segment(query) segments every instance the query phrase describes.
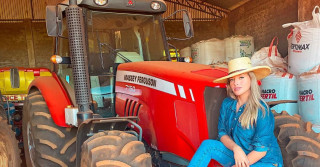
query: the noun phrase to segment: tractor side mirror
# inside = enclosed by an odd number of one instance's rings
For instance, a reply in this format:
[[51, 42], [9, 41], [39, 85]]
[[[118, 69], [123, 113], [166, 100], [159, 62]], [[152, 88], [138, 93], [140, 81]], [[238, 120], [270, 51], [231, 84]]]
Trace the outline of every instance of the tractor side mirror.
[[[169, 18], [175, 15], [177, 15], [177, 13], [182, 12], [182, 16], [183, 24], [184, 28], [185, 34], [187, 38], [179, 38], [171, 37], [167, 37], [167, 40], [173, 40], [171, 39], [178, 40], [186, 40], [191, 38], [194, 37], [194, 31], [193, 27], [192, 18], [191, 19], [190, 15], [186, 9], [181, 9], [176, 11], [167, 17], [163, 19], [165, 20], [169, 20]], [[177, 16], [180, 18], [181, 16]]]
[[183, 10], [182, 13], [183, 11], [183, 22], [184, 26], [185, 34], [188, 38], [194, 37], [194, 31], [193, 26], [192, 19], [187, 11]]
[[47, 32], [48, 36], [57, 37], [62, 35], [62, 12], [61, 8], [57, 5], [58, 6], [47, 6], [46, 9], [46, 24]]

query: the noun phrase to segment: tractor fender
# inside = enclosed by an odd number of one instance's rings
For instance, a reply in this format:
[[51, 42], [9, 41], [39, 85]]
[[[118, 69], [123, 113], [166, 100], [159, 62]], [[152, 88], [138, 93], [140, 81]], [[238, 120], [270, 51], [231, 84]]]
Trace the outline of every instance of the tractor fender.
[[52, 73], [52, 76], [49, 76], [39, 77], [33, 80], [29, 87], [29, 94], [33, 92], [35, 90], [39, 90], [44, 98], [47, 105], [52, 118], [55, 124], [62, 127], [71, 127], [65, 123], [65, 108], [68, 106], [72, 105], [72, 103], [69, 97], [67, 92], [58, 77], [55, 73]]

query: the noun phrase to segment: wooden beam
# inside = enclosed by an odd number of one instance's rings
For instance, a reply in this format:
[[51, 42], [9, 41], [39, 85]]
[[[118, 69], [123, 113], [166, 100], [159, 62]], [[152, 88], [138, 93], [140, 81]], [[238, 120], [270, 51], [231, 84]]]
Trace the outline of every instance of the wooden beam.
[[240, 1], [240, 2], [235, 4], [228, 9], [231, 11], [237, 8], [250, 1], [251, 0], [242, 0], [244, 1]]
[[29, 67], [33, 68], [34, 66], [35, 68], [35, 63], [34, 46], [33, 39], [32, 24], [32, 20], [30, 19], [24, 21], [25, 27], [26, 37], [27, 51], [28, 55]]

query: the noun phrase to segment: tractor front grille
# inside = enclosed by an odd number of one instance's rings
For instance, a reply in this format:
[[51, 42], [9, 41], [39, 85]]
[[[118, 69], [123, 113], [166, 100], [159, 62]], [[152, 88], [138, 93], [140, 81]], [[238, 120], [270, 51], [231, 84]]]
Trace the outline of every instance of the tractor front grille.
[[142, 105], [143, 104], [141, 104], [134, 100], [128, 99], [127, 98], [125, 105], [124, 112], [124, 116], [138, 116], [140, 109]]

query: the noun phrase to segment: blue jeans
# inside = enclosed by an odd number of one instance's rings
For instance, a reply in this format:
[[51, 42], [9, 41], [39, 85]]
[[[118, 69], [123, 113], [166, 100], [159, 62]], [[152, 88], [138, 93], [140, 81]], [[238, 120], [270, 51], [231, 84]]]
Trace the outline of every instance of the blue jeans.
[[[189, 167], [207, 167], [212, 158], [213, 159], [220, 163], [222, 166], [226, 167], [230, 167], [234, 165], [235, 164], [234, 155], [233, 151], [229, 150], [227, 147], [226, 148], [222, 142], [216, 140], [212, 140], [208, 139], [208, 140], [203, 141], [191, 160], [188, 166]], [[281, 167], [281, 165], [268, 163], [257, 162], [249, 167], [273, 167], [278, 166], [276, 167]]]

